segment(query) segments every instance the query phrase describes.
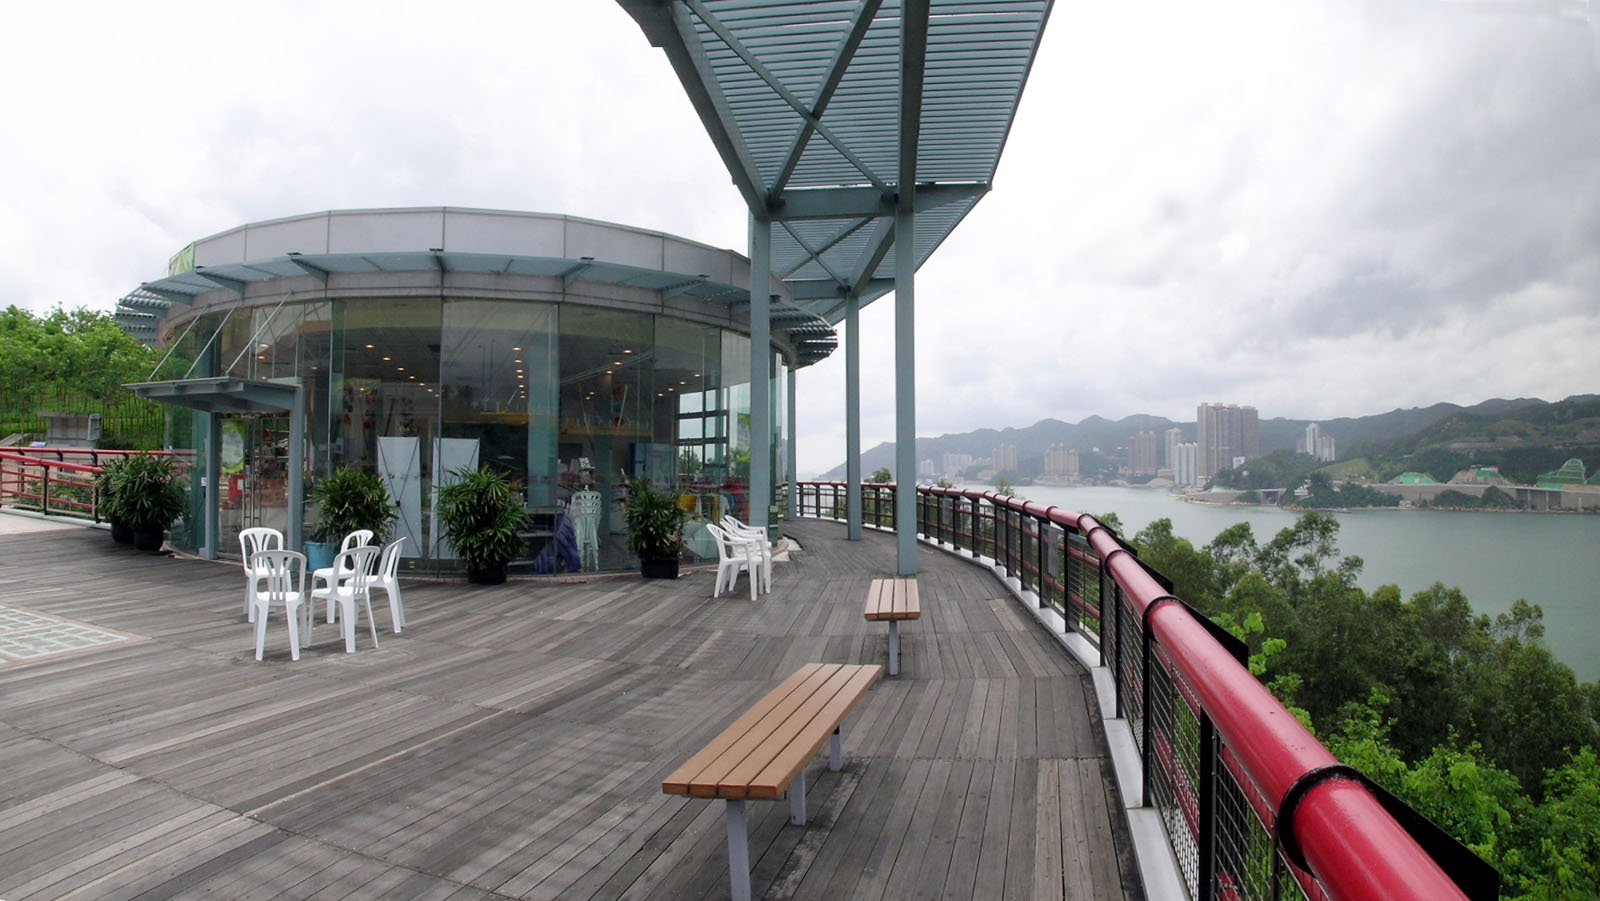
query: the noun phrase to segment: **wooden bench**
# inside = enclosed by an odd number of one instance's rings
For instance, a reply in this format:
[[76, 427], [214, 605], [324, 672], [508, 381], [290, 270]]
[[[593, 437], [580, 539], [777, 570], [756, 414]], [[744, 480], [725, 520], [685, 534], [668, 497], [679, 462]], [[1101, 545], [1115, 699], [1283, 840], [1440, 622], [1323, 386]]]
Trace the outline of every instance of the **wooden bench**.
[[920, 606], [917, 583], [914, 578], [875, 579], [870, 582], [865, 605], [865, 619], [869, 621], [887, 621], [889, 625], [889, 675], [899, 675], [900, 638], [898, 624], [902, 620], [912, 620], [920, 618]]
[[750, 866], [744, 800], [749, 799], [774, 800], [788, 793], [793, 824], [805, 825], [805, 766], [826, 741], [830, 743], [829, 770], [838, 771], [842, 766], [840, 723], [881, 676], [884, 668], [876, 665], [808, 664], [786, 679], [663, 781], [664, 793], [725, 800], [729, 858], [733, 899], [750, 898]]

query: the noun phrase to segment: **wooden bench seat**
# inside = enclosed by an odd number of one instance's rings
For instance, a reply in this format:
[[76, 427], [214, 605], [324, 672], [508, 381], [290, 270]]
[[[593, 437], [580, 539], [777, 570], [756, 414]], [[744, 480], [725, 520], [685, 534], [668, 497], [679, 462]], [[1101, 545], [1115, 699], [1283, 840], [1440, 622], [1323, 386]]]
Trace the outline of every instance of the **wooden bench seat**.
[[725, 799], [732, 892], [735, 899], [750, 898], [750, 872], [744, 800], [778, 799], [787, 791], [793, 824], [805, 825], [805, 766], [826, 741], [830, 743], [829, 769], [836, 771], [842, 767], [840, 724], [882, 674], [883, 667], [875, 665], [807, 664], [781, 683], [663, 781], [664, 793]]
[[874, 579], [869, 584], [864, 614], [867, 621], [887, 621], [889, 625], [889, 675], [899, 675], [899, 653], [900, 647], [898, 623], [903, 620], [912, 620], [920, 618], [920, 606], [917, 583], [913, 577], [892, 579]]

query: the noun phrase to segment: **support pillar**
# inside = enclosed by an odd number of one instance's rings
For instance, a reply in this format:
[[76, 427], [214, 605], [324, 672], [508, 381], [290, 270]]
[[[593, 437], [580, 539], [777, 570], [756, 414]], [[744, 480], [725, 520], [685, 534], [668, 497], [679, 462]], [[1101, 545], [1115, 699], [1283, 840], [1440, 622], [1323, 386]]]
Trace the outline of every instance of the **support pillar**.
[[220, 523], [221, 454], [222, 416], [216, 412], [201, 413], [206, 426], [205, 492], [202, 515], [204, 524], [203, 531], [203, 546], [200, 550], [200, 557], [210, 560], [217, 560], [221, 538]]
[[798, 518], [799, 504], [798, 474], [797, 467], [797, 367], [790, 366], [788, 374], [787, 385], [787, 426], [786, 443], [788, 486], [788, 499], [785, 518], [789, 520]]
[[752, 215], [750, 219], [750, 380], [751, 438], [749, 477], [749, 525], [765, 529], [768, 525], [772, 483], [771, 463], [772, 459], [771, 380], [772, 353], [770, 335], [771, 263], [771, 223]]
[[895, 344], [896, 466], [895, 527], [897, 538], [897, 574], [902, 577], [915, 576], [918, 568], [917, 558], [915, 493], [916, 455], [914, 328], [915, 276], [915, 257], [914, 214], [909, 205], [903, 203], [895, 218]]
[[845, 325], [846, 417], [847, 539], [853, 541], [862, 540], [863, 511], [861, 493], [860, 375], [860, 332], [859, 321], [860, 297], [853, 293], [848, 297]]
[[287, 548], [299, 551], [303, 547], [304, 489], [306, 422], [305, 388], [302, 382], [295, 387], [293, 407], [290, 411], [290, 429], [287, 465], [288, 469], [287, 503], [288, 523]]

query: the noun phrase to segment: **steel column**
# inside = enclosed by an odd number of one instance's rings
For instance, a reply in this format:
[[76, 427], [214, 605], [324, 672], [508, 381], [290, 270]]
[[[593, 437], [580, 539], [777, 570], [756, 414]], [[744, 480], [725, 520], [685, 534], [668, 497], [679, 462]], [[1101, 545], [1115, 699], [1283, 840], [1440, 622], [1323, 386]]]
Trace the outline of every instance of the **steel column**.
[[293, 404], [290, 414], [290, 441], [287, 465], [288, 469], [288, 547], [298, 551], [303, 547], [304, 487], [306, 420], [305, 385], [301, 383], [296, 385]]
[[897, 539], [897, 574], [902, 577], [915, 576], [918, 570], [914, 489], [916, 468], [915, 373], [914, 333], [915, 271], [914, 210], [903, 204], [895, 219], [895, 385], [896, 411], [896, 482], [908, 489], [895, 492], [895, 520]]
[[[217, 560], [221, 538], [220, 521], [221, 444], [222, 418], [218, 412], [204, 412], [196, 415], [204, 420], [207, 438], [205, 464], [205, 490], [202, 515], [204, 523], [204, 545], [200, 554], [204, 559]], [[290, 545], [291, 549], [299, 550], [299, 545]]]
[[797, 469], [797, 368], [790, 365], [787, 382], [787, 424], [786, 443], [788, 487], [788, 500], [785, 518], [791, 520], [796, 519], [799, 514], [799, 491]]
[[771, 385], [772, 350], [770, 336], [771, 258], [771, 223], [752, 215], [750, 219], [750, 376], [751, 440], [748, 496], [750, 507], [748, 512], [750, 525], [764, 529], [768, 526], [772, 476]]
[[852, 292], [847, 298], [845, 326], [846, 414], [846, 445], [847, 539], [853, 541], [861, 541], [863, 532], [863, 516], [861, 474], [860, 391], [860, 326], [859, 321], [860, 297]]

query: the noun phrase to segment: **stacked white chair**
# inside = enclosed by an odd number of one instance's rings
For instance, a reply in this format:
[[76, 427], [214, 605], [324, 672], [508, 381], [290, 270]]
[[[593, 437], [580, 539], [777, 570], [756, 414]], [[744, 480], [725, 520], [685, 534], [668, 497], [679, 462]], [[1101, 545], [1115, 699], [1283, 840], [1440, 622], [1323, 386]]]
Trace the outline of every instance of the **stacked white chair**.
[[[255, 626], [255, 656], [258, 661], [263, 659], [266, 629], [269, 613], [274, 607], [281, 608], [285, 613], [293, 660], [299, 660], [302, 638], [309, 645], [311, 624], [310, 609], [305, 593], [306, 563], [304, 555], [293, 551], [275, 549], [258, 551], [251, 560], [264, 574], [265, 590], [254, 590], [252, 602]], [[298, 622], [303, 615], [304, 622]]]
[[749, 573], [751, 601], [756, 600], [759, 580], [757, 573], [761, 563], [761, 555], [753, 542], [732, 535], [718, 526], [708, 523], [704, 526], [717, 542], [719, 561], [714, 588], [713, 597], [719, 597], [725, 586], [731, 592], [741, 571]]
[[261, 550], [283, 550], [283, 534], [275, 529], [263, 527], [245, 528], [240, 533], [241, 559], [247, 579], [245, 598], [245, 605], [248, 622], [255, 622], [255, 599], [258, 587], [263, 583], [266, 577], [266, 570], [254, 562], [255, 555]]
[[757, 549], [761, 557], [763, 580], [763, 590], [770, 593], [772, 589], [772, 568], [773, 564], [772, 545], [768, 540], [765, 530], [747, 525], [730, 515], [725, 515], [721, 522], [722, 528], [735, 538], [746, 541]]
[[583, 490], [574, 493], [569, 504], [569, 516], [572, 520], [576, 540], [579, 548], [581, 568], [585, 571], [599, 570], [598, 526], [603, 508], [603, 498], [599, 491]]
[[362, 545], [343, 552], [336, 557], [334, 567], [336, 571], [349, 574], [347, 578], [335, 579], [327, 587], [312, 589], [311, 598], [325, 598], [331, 609], [336, 603], [339, 608], [338, 622], [341, 626], [347, 654], [355, 651], [355, 630], [358, 600], [365, 606], [374, 647], [378, 647], [376, 627], [370, 601], [370, 586], [373, 580], [374, 564], [381, 551], [377, 546]]
[[404, 610], [397, 576], [401, 550], [406, 538], [402, 536], [385, 547], [369, 587], [384, 589], [389, 601], [392, 631], [397, 634], [402, 631], [404, 623]]
[[[321, 582], [324, 588], [331, 586], [337, 581], [348, 578], [350, 574], [338, 568], [341, 556], [337, 556], [333, 565], [315, 570], [310, 577], [314, 596], [323, 597], [327, 595], [318, 593], [318, 583]], [[339, 551], [340, 555], [356, 547], [369, 545], [375, 536], [372, 530], [361, 529], [352, 531], [343, 538]], [[331, 598], [327, 603], [326, 620], [331, 623], [335, 621], [335, 611]]]

